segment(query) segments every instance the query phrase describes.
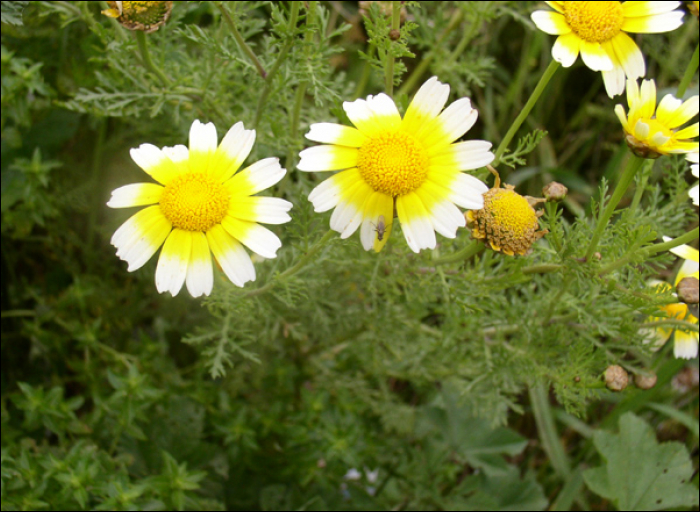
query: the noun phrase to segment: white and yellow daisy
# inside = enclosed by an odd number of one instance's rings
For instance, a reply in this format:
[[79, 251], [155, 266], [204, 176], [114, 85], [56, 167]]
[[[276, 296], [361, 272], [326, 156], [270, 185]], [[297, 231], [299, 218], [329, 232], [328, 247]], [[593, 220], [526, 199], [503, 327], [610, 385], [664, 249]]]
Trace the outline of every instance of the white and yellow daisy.
[[388, 240], [396, 212], [408, 245], [415, 252], [436, 246], [436, 231], [445, 237], [455, 238], [457, 229], [467, 223], [458, 207], [481, 210], [488, 187], [478, 179], [462, 172], [483, 167], [494, 159], [489, 142], [478, 140], [455, 142], [475, 124], [478, 114], [467, 97], [459, 99], [443, 110], [450, 88], [433, 77], [423, 84], [415, 96], [402, 119], [393, 100], [384, 93], [344, 103], [343, 107], [354, 127], [330, 123], [313, 124], [306, 136], [310, 140], [327, 144], [302, 150], [298, 168], [303, 171], [341, 171], [319, 185], [310, 193], [309, 198], [318, 213], [335, 208], [330, 221], [331, 228], [347, 239], [361, 226], [360, 237], [364, 249], [380, 251]]
[[569, 68], [576, 60], [580, 52], [584, 64], [592, 70], [602, 72], [607, 93], [611, 97], [623, 93], [625, 85], [625, 77], [633, 80], [645, 75], [645, 61], [640, 49], [628, 33], [660, 33], [674, 30], [682, 24], [683, 12], [675, 9], [681, 5], [679, 1], [546, 1], [555, 11], [534, 11], [531, 17], [536, 26], [545, 33], [559, 36], [552, 49], [553, 59]]
[[113, 191], [108, 206], [118, 208], [151, 205], [132, 216], [113, 234], [111, 242], [117, 249], [117, 256], [128, 263], [128, 272], [142, 267], [162, 245], [155, 278], [157, 290], [161, 293], [168, 291], [175, 297], [185, 282], [191, 296], [209, 295], [213, 286], [212, 253], [226, 276], [239, 287], [256, 278], [255, 270], [250, 257], [241, 244], [265, 258], [274, 258], [281, 243], [276, 235], [257, 223], [280, 224], [290, 220], [288, 212], [292, 204], [280, 198], [252, 196], [282, 180], [286, 172], [276, 157], [263, 159], [237, 172], [251, 151], [256, 135], [254, 130], [245, 130], [241, 122], [234, 124], [217, 148], [217, 134], [213, 123], [204, 124], [195, 119], [189, 133], [189, 149], [183, 145], [160, 149], [150, 143], [131, 150], [132, 159], [158, 183], [140, 183], [123, 186]]
[[[697, 178], [699, 178], [699, 152], [695, 151], [687, 154], [686, 157], [687, 160], [693, 163], [691, 166], [691, 173]], [[696, 185], [690, 189], [688, 193], [692, 200], [694, 205], [700, 206], [699, 201], [700, 201], [699, 194], [699, 185]]]
[[[674, 354], [676, 358], [690, 359], [698, 356], [698, 333], [676, 330], [670, 327], [660, 326], [652, 330], [645, 330], [646, 334], [650, 336], [656, 346], [661, 346], [669, 340], [672, 334], [674, 335]], [[682, 245], [670, 250], [675, 254], [685, 259], [675, 278], [674, 287], [685, 277], [699, 277], [699, 255], [698, 251], [686, 245]], [[689, 312], [688, 306], [684, 303], [678, 302], [661, 308], [667, 317], [698, 323], [698, 319]], [[669, 283], [652, 282], [652, 284], [661, 286], [665, 289], [670, 289]], [[651, 317], [650, 320], [658, 320], [658, 317]], [[671, 239], [664, 236], [664, 242]]]
[[693, 96], [684, 102], [669, 94], [664, 97], [656, 108], [656, 87], [653, 80], [643, 80], [640, 88], [635, 80], [627, 80], [627, 100], [630, 112], [626, 114], [623, 106], [619, 104], [615, 106], [615, 112], [621, 123], [626, 134], [626, 141], [631, 150], [638, 156], [646, 158], [655, 158], [661, 155], [690, 153], [698, 151], [698, 140], [690, 140], [698, 135], [698, 122], [679, 130], [679, 127], [697, 115], [700, 107], [698, 96]]

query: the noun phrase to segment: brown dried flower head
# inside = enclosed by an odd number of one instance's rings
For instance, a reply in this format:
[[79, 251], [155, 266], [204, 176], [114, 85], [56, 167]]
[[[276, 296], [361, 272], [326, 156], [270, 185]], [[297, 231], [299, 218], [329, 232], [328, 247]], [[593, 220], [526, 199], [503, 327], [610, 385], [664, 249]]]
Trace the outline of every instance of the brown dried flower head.
[[537, 199], [524, 197], [515, 192], [513, 186], [505, 184], [505, 188], [500, 188], [500, 179], [497, 172], [489, 166], [490, 170], [496, 175], [495, 186], [484, 194], [484, 207], [480, 210], [471, 210], [466, 212], [467, 225], [471, 227], [472, 238], [483, 240], [492, 249], [510, 256], [516, 255], [525, 255], [529, 253], [533, 244], [547, 233], [547, 230], [540, 230], [538, 220], [542, 213], [535, 210], [532, 205], [542, 201]]

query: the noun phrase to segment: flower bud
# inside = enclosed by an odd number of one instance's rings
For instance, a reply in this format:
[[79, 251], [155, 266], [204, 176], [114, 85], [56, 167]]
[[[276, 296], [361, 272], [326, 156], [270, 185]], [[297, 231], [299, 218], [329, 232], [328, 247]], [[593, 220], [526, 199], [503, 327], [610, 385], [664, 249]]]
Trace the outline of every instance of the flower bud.
[[545, 200], [554, 202], [563, 200], [566, 196], [568, 192], [567, 187], [557, 182], [551, 182], [544, 187], [542, 191], [544, 196], [547, 199]]
[[616, 391], [622, 391], [627, 387], [629, 380], [628, 374], [620, 365], [610, 365], [605, 372], [605, 383], [609, 390]]
[[687, 304], [698, 304], [699, 300], [699, 283], [698, 278], [690, 276], [689, 277], [685, 277], [679, 281], [676, 288], [679, 300]]
[[645, 375], [639, 374], [634, 375], [634, 382], [637, 387], [641, 389], [647, 390], [652, 388], [656, 385], [657, 381], [657, 376], [654, 374]]

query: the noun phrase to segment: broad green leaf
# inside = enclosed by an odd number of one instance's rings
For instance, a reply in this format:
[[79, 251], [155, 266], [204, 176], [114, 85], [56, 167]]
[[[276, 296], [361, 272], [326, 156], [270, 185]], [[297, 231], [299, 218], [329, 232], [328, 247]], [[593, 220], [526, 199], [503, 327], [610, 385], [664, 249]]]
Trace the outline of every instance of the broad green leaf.
[[632, 413], [627, 413], [620, 418], [620, 434], [614, 434], [602, 431], [596, 432], [594, 436], [595, 446], [605, 461], [605, 465], [584, 471], [584, 479], [590, 490], [603, 497], [612, 500], [619, 510], [658, 510], [679, 507], [698, 506], [698, 489], [689, 482], [693, 474], [693, 467], [685, 447], [677, 442], [658, 443], [651, 427], [644, 421]]

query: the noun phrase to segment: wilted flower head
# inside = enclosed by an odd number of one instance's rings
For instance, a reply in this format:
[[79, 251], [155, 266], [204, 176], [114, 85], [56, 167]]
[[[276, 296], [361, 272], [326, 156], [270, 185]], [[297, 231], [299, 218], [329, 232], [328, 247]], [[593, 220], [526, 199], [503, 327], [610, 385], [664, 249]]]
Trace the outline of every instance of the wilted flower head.
[[497, 176], [495, 185], [484, 194], [484, 207], [479, 210], [471, 210], [466, 213], [467, 224], [472, 228], [472, 238], [483, 240], [494, 250], [510, 256], [516, 255], [525, 255], [529, 253], [534, 242], [546, 234], [547, 230], [539, 230], [538, 219], [542, 213], [535, 211], [529, 200], [517, 193], [512, 185], [505, 185], [505, 189], [500, 187], [500, 180]]
[[173, 5], [173, 1], [108, 1], [107, 3], [110, 8], [102, 11], [102, 14], [115, 19], [123, 26], [130, 30], [138, 30], [148, 33], [156, 31], [161, 26], [169, 19]]
[[621, 123], [626, 134], [626, 142], [635, 155], [644, 158], [657, 158], [662, 155], [698, 152], [698, 140], [690, 140], [698, 135], [698, 122], [680, 130], [681, 125], [698, 115], [699, 107], [699, 96], [694, 96], [683, 102], [670, 94], [663, 97], [657, 108], [656, 103], [656, 86], [653, 80], [643, 80], [640, 88], [635, 80], [627, 80], [627, 100], [630, 112], [626, 113], [624, 107], [619, 104], [615, 106], [615, 112]]

